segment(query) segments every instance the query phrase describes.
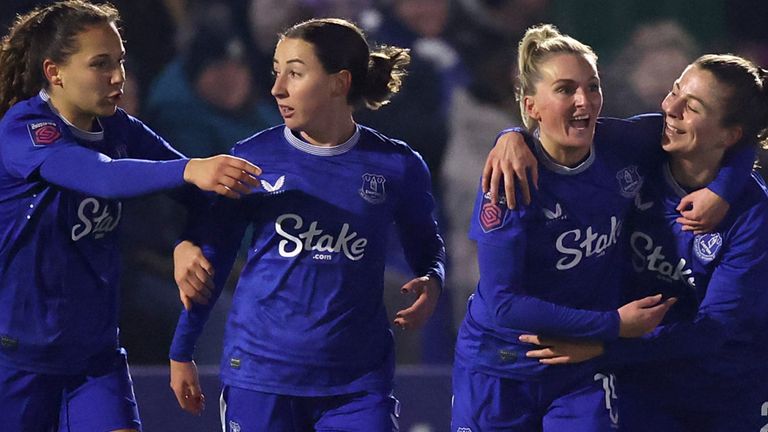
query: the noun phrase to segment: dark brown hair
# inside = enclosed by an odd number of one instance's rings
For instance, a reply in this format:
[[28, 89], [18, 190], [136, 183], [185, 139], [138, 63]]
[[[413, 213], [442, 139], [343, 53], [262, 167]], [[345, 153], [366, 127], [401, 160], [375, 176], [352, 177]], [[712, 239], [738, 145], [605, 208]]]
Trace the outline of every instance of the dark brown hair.
[[371, 109], [376, 109], [388, 103], [391, 96], [399, 91], [406, 72], [406, 67], [410, 62], [409, 50], [392, 46], [384, 46], [371, 50], [361, 29], [347, 20], [335, 18], [311, 19], [295, 25], [282, 34], [280, 38], [300, 39], [313, 45], [317, 57], [327, 73], [334, 73], [348, 69], [352, 78], [351, 88], [347, 97], [348, 102], [354, 106], [364, 105]]
[[723, 102], [724, 112], [721, 122], [725, 126], [738, 126], [742, 128], [743, 140], [744, 144], [756, 144], [768, 148], [768, 72], [743, 57], [729, 54], [710, 54], [699, 57], [693, 64], [696, 68], [710, 72], [722, 84], [731, 89], [730, 93]]
[[68, 0], [54, 3], [44, 7], [39, 7], [23, 15], [19, 15], [0, 44], [0, 118], [12, 106], [19, 101], [32, 97], [42, 89], [49, 87], [42, 66], [44, 60], [49, 59], [57, 63], [66, 64], [70, 56], [77, 52], [79, 48], [76, 43], [76, 36], [89, 26], [101, 24], [118, 24], [119, 12], [110, 4], [94, 4], [81, 0]]

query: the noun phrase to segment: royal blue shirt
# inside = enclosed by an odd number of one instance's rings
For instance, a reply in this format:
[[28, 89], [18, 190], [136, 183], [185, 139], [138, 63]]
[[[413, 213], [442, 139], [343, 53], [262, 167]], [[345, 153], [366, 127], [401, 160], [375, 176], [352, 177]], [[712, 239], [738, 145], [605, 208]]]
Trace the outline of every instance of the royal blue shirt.
[[[538, 141], [528, 137], [540, 166], [539, 189], [533, 191], [532, 204], [509, 211], [504, 203], [491, 204], [489, 196], [479, 191], [469, 236], [477, 241], [480, 278], [476, 291], [470, 298], [466, 315], [459, 332], [455, 360], [465, 367], [493, 375], [517, 379], [527, 379], [594, 374], [599, 360], [564, 366], [546, 366], [524, 355], [532, 346], [518, 342], [518, 336], [526, 334], [611, 341], [618, 338], [620, 321], [616, 309], [622, 304], [621, 295], [626, 275], [623, 264], [627, 260], [625, 222], [629, 211], [647, 177], [647, 172], [663, 162], [660, 144], [663, 116], [651, 114], [625, 120], [602, 118], [598, 122], [591, 150], [586, 160], [572, 168], [559, 165], [549, 158]], [[719, 183], [728, 182], [733, 174], [725, 173]], [[746, 156], [733, 163], [748, 162]]]
[[[217, 294], [226, 280], [247, 225], [254, 230], [248, 241], [248, 259], [240, 274], [226, 328], [221, 370], [223, 383], [238, 387], [279, 394], [310, 396], [341, 394], [373, 389], [391, 389], [394, 363], [392, 334], [382, 298], [387, 233], [394, 224], [399, 233], [409, 263], [415, 275], [429, 275], [443, 282], [444, 248], [432, 214], [434, 207], [428, 171], [421, 157], [402, 142], [392, 140], [362, 125], [348, 141], [332, 148], [315, 147], [305, 142], [282, 125], [260, 133], [234, 146], [234, 154], [262, 167], [262, 189], [237, 203], [218, 200], [207, 219], [203, 217], [191, 231], [191, 239], [200, 245], [215, 267]], [[171, 349], [172, 360], [191, 361], [195, 344], [213, 303], [182, 312]]]
[[[685, 396], [686, 403], [702, 408], [705, 400], [723, 403], [716, 395], [727, 389], [739, 388], [750, 389], [757, 383], [765, 383], [768, 378], [768, 291], [766, 284], [768, 276], [768, 192], [761, 178], [754, 172], [739, 198], [733, 202], [727, 216], [713, 232], [698, 235], [682, 230], [675, 220], [677, 216], [676, 203], [687, 193], [674, 179], [667, 165], [663, 165], [644, 186], [635, 213], [630, 222], [631, 231], [629, 238], [632, 260], [633, 276], [627, 290], [630, 300], [657, 293], [679, 299], [666, 316], [661, 326], [642, 338], [618, 340], [607, 345], [605, 358], [615, 363], [634, 365], [625, 376], [648, 388], [656, 395]], [[653, 387], [663, 382], [663, 389]]]
[[[0, 120], [0, 363], [21, 369], [45, 373], [81, 373], [97, 354], [117, 347], [119, 253], [118, 232], [122, 219], [122, 207], [119, 199], [183, 185], [183, 172], [186, 162], [159, 137], [134, 118], [119, 110], [112, 116], [95, 119], [96, 133], [77, 129], [57, 114], [44, 91], [37, 96], [15, 104]], [[169, 161], [155, 162], [133, 158]]]
[[619, 319], [616, 309], [619, 301], [623, 273], [617, 263], [622, 258], [623, 226], [629, 208], [645, 178], [645, 170], [649, 164], [649, 143], [658, 142], [661, 128], [659, 117], [649, 116], [629, 120], [603, 119], [599, 121], [589, 156], [575, 168], [568, 168], [557, 164], [547, 156], [538, 140], [534, 140], [534, 151], [540, 166], [539, 188], [535, 191], [531, 205], [508, 211], [505, 203], [491, 204], [488, 195], [479, 192], [469, 236], [477, 241], [481, 277], [476, 291], [470, 299], [466, 316], [459, 333], [455, 360], [466, 367], [494, 375], [520, 379], [558, 374], [588, 373], [595, 367], [590, 363], [550, 368], [524, 356], [531, 346], [519, 342], [517, 338], [524, 333], [613, 340], [618, 337]]

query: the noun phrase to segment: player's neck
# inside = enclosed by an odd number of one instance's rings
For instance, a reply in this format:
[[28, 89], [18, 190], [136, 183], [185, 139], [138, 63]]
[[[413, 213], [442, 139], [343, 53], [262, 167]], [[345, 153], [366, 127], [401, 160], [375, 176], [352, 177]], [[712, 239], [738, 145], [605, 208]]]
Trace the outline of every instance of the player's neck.
[[321, 147], [332, 147], [343, 143], [350, 139], [356, 130], [356, 126], [350, 112], [350, 114], [335, 121], [319, 125], [318, 127], [311, 129], [308, 128], [300, 132], [301, 138], [313, 145]]
[[50, 98], [49, 100], [50, 104], [62, 118], [72, 125], [81, 130], [89, 132], [93, 131], [95, 116], [81, 112], [72, 104], [67, 103], [63, 98], [50, 91], [48, 93]]
[[717, 152], [696, 152], [698, 153], [686, 156], [672, 155], [670, 159], [670, 170], [675, 180], [682, 186], [686, 188], [699, 188], [704, 187], [710, 183], [716, 176], [719, 171], [720, 165], [723, 155], [721, 152], [718, 157]]

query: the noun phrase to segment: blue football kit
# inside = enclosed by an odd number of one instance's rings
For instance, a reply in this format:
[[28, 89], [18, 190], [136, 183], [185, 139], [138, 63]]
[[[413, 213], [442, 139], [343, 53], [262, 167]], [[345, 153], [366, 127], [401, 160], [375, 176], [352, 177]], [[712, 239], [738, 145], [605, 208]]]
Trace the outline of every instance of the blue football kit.
[[[533, 346], [519, 342], [519, 335], [528, 334], [567, 338], [584, 338], [609, 342], [618, 339], [620, 319], [617, 312], [626, 275], [622, 262], [626, 261], [626, 218], [651, 168], [661, 162], [660, 137], [663, 119], [661, 115], [647, 114], [624, 120], [605, 118], [598, 121], [592, 147], [588, 157], [575, 167], [565, 167], [553, 162], [536, 139], [526, 137], [540, 163], [539, 188], [533, 191], [532, 205], [509, 210], [503, 200], [493, 205], [489, 195], [479, 191], [469, 236], [477, 242], [481, 277], [476, 290], [469, 300], [466, 315], [459, 331], [455, 355], [452, 430], [557, 431], [563, 430], [586, 431], [615, 430], [619, 424], [615, 376], [596, 359], [578, 364], [547, 366], [525, 355]], [[723, 193], [732, 194], [727, 186]]]
[[[359, 125], [350, 140], [333, 147], [314, 147], [283, 125], [263, 131], [237, 144], [232, 153], [262, 167], [262, 189], [237, 202], [217, 199], [206, 216], [198, 215], [188, 231], [188, 238], [201, 246], [215, 269], [216, 297], [226, 279], [247, 227], [254, 229], [247, 241], [247, 260], [241, 272], [226, 327], [221, 372], [226, 396], [250, 392], [319, 400], [370, 392], [390, 406], [394, 364], [393, 340], [382, 297], [387, 236], [393, 225], [399, 234], [407, 260], [415, 274], [437, 278], [441, 284], [444, 277], [444, 247], [432, 214], [434, 207], [428, 170], [421, 158], [404, 143], [387, 138], [373, 130]], [[214, 302], [182, 312], [171, 349], [172, 360], [191, 361], [195, 344]], [[241, 404], [229, 399], [222, 420], [243, 425], [249, 413], [232, 410]], [[391, 419], [388, 425], [369, 424], [371, 430], [391, 430]]]
[[[183, 171], [187, 161], [139, 121], [119, 109], [113, 116], [95, 119], [95, 133], [78, 129], [58, 114], [44, 90], [39, 95], [16, 104], [4, 115], [0, 124], [0, 310], [0, 412], [4, 431], [37, 430], [55, 425], [62, 413], [67, 421], [59, 425], [60, 430], [94, 430], [113, 426], [139, 428], [139, 421], [123, 351], [118, 344], [118, 286], [120, 263], [118, 236], [122, 213], [121, 199], [184, 185]], [[100, 416], [86, 415], [77, 407], [85, 407], [105, 413]]]
[[644, 185], [631, 220], [629, 238], [633, 276], [628, 289], [629, 300], [657, 293], [678, 299], [660, 326], [651, 333], [639, 339], [624, 339], [607, 344], [605, 359], [627, 366], [619, 374], [622, 385], [623, 430], [706, 431], [758, 431], [768, 423], [764, 406], [768, 400], [768, 290], [765, 286], [768, 274], [768, 194], [764, 183], [757, 173], [753, 173], [739, 198], [732, 202], [727, 216], [713, 232], [696, 235], [684, 230], [674, 221], [678, 215], [676, 204], [687, 192], [678, 184], [665, 163]]

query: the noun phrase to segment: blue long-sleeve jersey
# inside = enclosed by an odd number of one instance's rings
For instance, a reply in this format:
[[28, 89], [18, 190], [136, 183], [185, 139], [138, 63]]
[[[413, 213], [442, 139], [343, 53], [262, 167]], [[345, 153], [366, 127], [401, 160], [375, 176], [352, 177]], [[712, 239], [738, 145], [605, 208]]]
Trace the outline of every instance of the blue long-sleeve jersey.
[[765, 383], [768, 376], [768, 290], [765, 286], [768, 274], [768, 191], [758, 174], [754, 173], [740, 197], [732, 203], [729, 213], [715, 231], [700, 235], [681, 230], [676, 221], [676, 203], [686, 192], [674, 180], [666, 164], [643, 187], [634, 216], [630, 220], [631, 233], [629, 237], [634, 275], [628, 289], [630, 299], [658, 293], [678, 299], [661, 325], [651, 333], [639, 339], [621, 339], [607, 345], [606, 358], [619, 364], [632, 364], [637, 367], [626, 377], [648, 385], [663, 383], [664, 388], [655, 394], [685, 395], [685, 400], [695, 406], [703, 400], [718, 399], [715, 395], [724, 389], [743, 388]]
[[[94, 355], [117, 346], [118, 279], [119, 269], [118, 231], [121, 223], [121, 204], [117, 198], [135, 196], [184, 184], [183, 172], [186, 161], [139, 121], [119, 109], [115, 115], [97, 119], [99, 130], [92, 133], [77, 129], [57, 114], [44, 91], [37, 96], [17, 103], [4, 115], [0, 124], [0, 362], [20, 369], [46, 373], [80, 373]], [[169, 160], [156, 162], [132, 158]]]
[[[567, 168], [552, 162], [537, 141], [533, 143], [540, 170], [539, 184], [530, 206], [507, 211], [505, 204], [493, 205], [487, 195], [479, 192], [469, 236], [476, 240], [481, 278], [468, 306], [466, 317], [460, 329], [455, 359], [465, 367], [494, 375], [518, 379], [536, 379], [555, 376], [594, 373], [597, 360], [574, 365], [550, 367], [524, 356], [531, 346], [518, 342], [518, 336], [525, 333], [552, 336], [613, 341], [619, 336], [618, 309], [625, 276], [622, 265], [627, 259], [624, 226], [626, 217], [651, 168], [661, 163], [660, 137], [663, 118], [659, 115], [644, 115], [625, 120], [604, 118], [598, 121], [592, 148], [588, 158], [576, 167]], [[734, 174], [724, 173], [718, 184], [730, 182]], [[747, 156], [732, 163], [745, 163]]]
[[[233, 386], [281, 394], [313, 396], [348, 393], [363, 390], [391, 388], [393, 369], [393, 341], [382, 297], [387, 233], [393, 224], [399, 232], [409, 264], [416, 275], [430, 275], [443, 281], [444, 248], [432, 213], [434, 207], [428, 171], [421, 158], [406, 145], [361, 126], [349, 141], [331, 148], [316, 147], [306, 143], [282, 125], [260, 133], [234, 146], [234, 154], [261, 166], [263, 189], [237, 203], [218, 201], [208, 216], [198, 219], [197, 226], [190, 229], [192, 240], [199, 242], [216, 269], [215, 284], [219, 294], [247, 226], [253, 227], [253, 236], [248, 241], [248, 256], [238, 282], [226, 328], [221, 368], [223, 382]], [[187, 361], [192, 358], [194, 345], [214, 302], [182, 312], [171, 349], [171, 359]]]

